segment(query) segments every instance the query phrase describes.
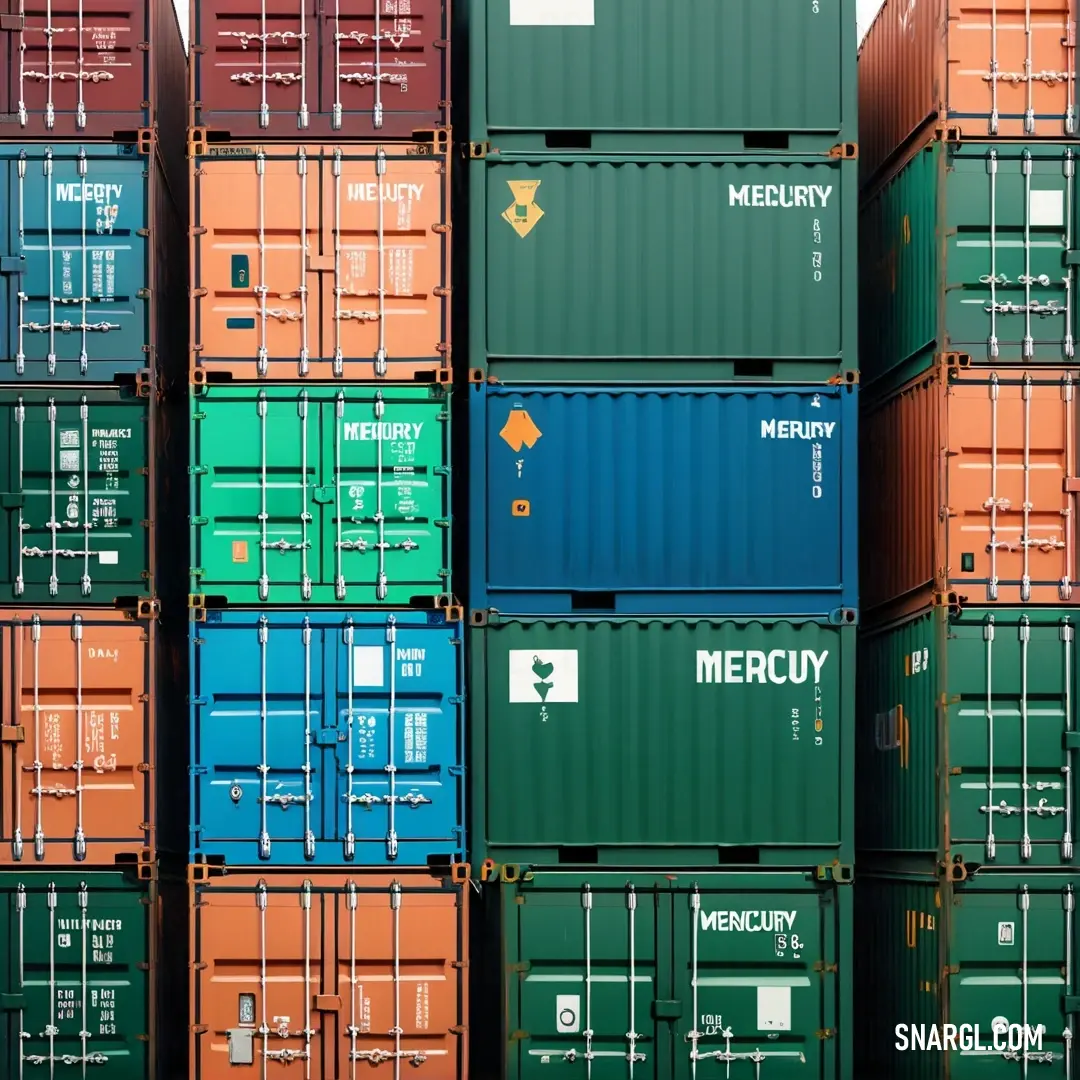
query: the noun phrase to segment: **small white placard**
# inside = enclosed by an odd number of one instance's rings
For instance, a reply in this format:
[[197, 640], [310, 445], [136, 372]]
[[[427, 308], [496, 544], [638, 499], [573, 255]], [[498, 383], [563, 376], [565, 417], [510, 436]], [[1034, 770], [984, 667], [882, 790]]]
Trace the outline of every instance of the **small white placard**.
[[998, 946], [1013, 946], [1015, 943], [1015, 923], [1011, 922], [998, 922]]
[[759, 1031], [791, 1031], [791, 986], [758, 986], [757, 991], [757, 1026]]
[[382, 687], [384, 683], [384, 648], [380, 646], [353, 646], [353, 685], [367, 687]]
[[118, 565], [118, 551], [99, 551], [98, 556], [100, 565]]
[[538, 704], [573, 703], [578, 702], [578, 650], [509, 650], [509, 702]]
[[510, 26], [595, 26], [594, 0], [510, 0]]
[[556, 995], [556, 1020], [558, 1033], [574, 1033], [580, 1030], [580, 995]]
[[1032, 190], [1030, 194], [1029, 209], [1029, 221], [1031, 226], [1055, 227], [1064, 225], [1064, 193], [1059, 190]]

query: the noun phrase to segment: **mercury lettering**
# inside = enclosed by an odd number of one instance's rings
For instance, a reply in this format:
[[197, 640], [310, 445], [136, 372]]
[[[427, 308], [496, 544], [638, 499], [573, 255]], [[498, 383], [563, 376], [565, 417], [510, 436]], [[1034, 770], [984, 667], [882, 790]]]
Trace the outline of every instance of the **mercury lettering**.
[[733, 931], [750, 933], [757, 932], [783, 933], [792, 930], [797, 912], [780, 910], [766, 911], [753, 910], [745, 911], [719, 911], [707, 912], [703, 910], [699, 913], [701, 917], [701, 927], [703, 931], [711, 930], [723, 932]]
[[819, 654], [811, 650], [773, 650], [768, 652], [755, 650], [720, 650], [716, 651], [698, 650], [696, 654], [697, 683], [726, 683], [730, 684], [761, 683], [783, 684], [788, 682], [799, 684], [806, 682], [812, 668], [814, 685], [819, 684], [822, 669], [828, 654], [828, 649]]
[[[87, 918], [85, 922], [85, 930], [93, 932], [122, 931], [122, 919], [105, 919]], [[79, 919], [67, 918], [58, 918], [56, 922], [58, 930], [67, 931], [79, 931], [83, 929], [83, 921]]]
[[77, 182], [56, 184], [56, 201], [71, 202], [90, 202], [102, 204], [120, 199], [123, 185], [119, 184]]
[[832, 186], [823, 187], [816, 185], [758, 185], [729, 185], [729, 206], [760, 207], [827, 207], [827, 202], [833, 190]]
[[[424, 184], [400, 183], [384, 183], [382, 190], [382, 201], [387, 202], [398, 202], [419, 201], [422, 197]], [[374, 202], [379, 200], [379, 185], [373, 181], [366, 183], [349, 183], [348, 188], [348, 201], [361, 201]]]
[[415, 440], [419, 439], [423, 423], [385, 422], [345, 422], [344, 427], [344, 437], [346, 441], [362, 441], [379, 439], [408, 439]]
[[132, 429], [114, 429], [92, 429], [91, 436], [92, 439], [131, 439]]
[[833, 435], [837, 422], [778, 420], [761, 420], [761, 438], [796, 439], [813, 440], [830, 439]]

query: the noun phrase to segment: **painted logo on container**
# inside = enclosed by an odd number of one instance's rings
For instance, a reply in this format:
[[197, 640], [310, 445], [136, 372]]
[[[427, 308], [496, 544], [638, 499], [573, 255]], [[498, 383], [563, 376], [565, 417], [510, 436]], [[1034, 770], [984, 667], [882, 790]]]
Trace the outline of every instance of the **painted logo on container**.
[[761, 439], [797, 439], [811, 441], [831, 439], [837, 426], [836, 422], [786, 420], [761, 420], [760, 435]]
[[833, 190], [833, 186], [804, 185], [746, 184], [740, 186], [729, 183], [729, 206], [739, 206], [751, 208], [774, 207], [791, 208], [795, 207], [826, 208]]
[[522, 239], [529, 234], [544, 215], [544, 211], [535, 203], [536, 192], [542, 181], [538, 180], [507, 181], [515, 201], [501, 215]]
[[394, 440], [419, 440], [424, 422], [417, 423], [395, 422], [372, 422], [343, 422], [344, 437], [345, 441]]
[[123, 184], [79, 182], [55, 184], [56, 202], [82, 202], [100, 204], [108, 203], [113, 200], [120, 200]]
[[535, 704], [578, 703], [578, 650], [509, 650], [509, 702]]
[[821, 674], [829, 652], [825, 650], [819, 653], [813, 650], [757, 650], [696, 650], [697, 684], [720, 683], [736, 684], [754, 683], [782, 685], [788, 683], [801, 684], [809, 681], [816, 685], [820, 683]]

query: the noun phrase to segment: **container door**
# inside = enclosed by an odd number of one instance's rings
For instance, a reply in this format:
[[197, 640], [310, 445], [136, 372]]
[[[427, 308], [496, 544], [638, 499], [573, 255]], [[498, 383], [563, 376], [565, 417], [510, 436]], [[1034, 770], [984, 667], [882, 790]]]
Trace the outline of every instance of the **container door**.
[[434, 596], [450, 591], [447, 538], [448, 519], [446, 429], [448, 419], [445, 397], [390, 389], [376, 392], [371, 400], [347, 400], [345, 390], [338, 393], [335, 402], [324, 404], [323, 432], [334, 434], [323, 441], [322, 474], [331, 498], [323, 510], [322, 555], [328, 575], [332, 572], [336, 599], [360, 603], [408, 604], [414, 596]]
[[95, 623], [90, 616], [76, 616], [62, 623], [34, 614], [26, 624], [12, 625], [5, 636], [11, 664], [4, 712], [16, 738], [1, 745], [5, 773], [13, 779], [4, 808], [5, 836], [9, 845], [1, 861], [68, 864], [90, 858], [91, 862], [110, 863], [119, 852], [138, 852], [147, 845], [146, 823], [152, 819], [148, 788], [147, 757], [147, 708], [142, 699], [146, 686], [146, 646], [142, 629], [121, 623]]
[[146, 506], [147, 431], [145, 399], [132, 398], [125, 404], [95, 402], [75, 391], [62, 398], [36, 394], [2, 406], [8, 453], [8, 489], [0, 498], [8, 519], [6, 538], [12, 597], [28, 603], [112, 603], [120, 597], [144, 595], [148, 590]]
[[4, 910], [0, 917], [3, 932], [4, 1007], [8, 1033], [22, 1032], [4, 1040], [4, 1076], [21, 1077], [69, 1071], [76, 1075], [100, 1073], [119, 1080], [145, 1080], [151, 1065], [149, 1058], [147, 911], [141, 891], [114, 888], [102, 882], [119, 881], [119, 874], [64, 875], [58, 883], [45, 872], [40, 878], [7, 875], [2, 879]]
[[146, 183], [138, 159], [117, 156], [114, 148], [109, 156], [88, 156], [84, 150], [55, 154], [51, 148], [29, 157], [5, 158], [9, 235], [0, 266], [4, 299], [4, 350], [0, 373], [5, 378], [77, 380], [88, 375], [108, 381], [119, 371], [134, 372], [146, 367], [145, 299], [139, 294], [146, 284], [146, 239], [138, 234], [147, 226]]
[[677, 1067], [672, 1075], [680, 1078], [738, 1076], [775, 1080], [810, 1076], [843, 1080], [844, 1072], [837, 1047], [839, 1022], [838, 973], [827, 969], [840, 960], [839, 922], [835, 898], [817, 891], [705, 890], [674, 895], [675, 955], [674, 997], [679, 1004], [675, 1043]]
[[994, 889], [983, 875], [970, 887], [959, 889], [951, 907], [948, 966], [949, 1023], [979, 1025], [979, 1054], [957, 1048], [948, 1053], [951, 1080], [1009, 1080], [1026, 1074], [1073, 1080], [1076, 1058], [1078, 944], [1074, 882], [1063, 876], [1018, 878], [1011, 874]]
[[562, 1076], [584, 1079], [589, 1076], [627, 1077], [631, 1066], [636, 1080], [668, 1080], [671, 1076], [667, 1033], [670, 1029], [670, 899], [651, 890], [636, 891], [633, 887], [530, 890], [516, 909], [515, 943], [528, 970], [509, 979], [509, 1029], [523, 1034], [509, 1043], [511, 1059], [510, 1075], [523, 1080], [546, 1077], [554, 1063]]
[[1075, 627], [1068, 618], [1029, 617], [1004, 611], [952, 624], [948, 646], [948, 760], [952, 774], [949, 784], [953, 851], [978, 864], [1057, 866], [1072, 860], [1075, 797], [1076, 673]]
[[196, 655], [197, 714], [193, 758], [198, 767], [194, 799], [196, 847], [202, 854], [223, 856], [228, 864], [253, 865], [264, 859], [279, 864], [298, 864], [324, 856], [334, 861], [341, 852], [335, 844], [333, 857], [319, 847], [333, 839], [333, 830], [326, 832], [327, 804], [333, 804], [336, 780], [334, 762], [336, 731], [327, 713], [325, 655], [327, 630], [311, 627], [309, 619], [270, 620], [263, 615], [254, 626], [220, 625], [208, 628]]
[[339, 1033], [337, 1077], [362, 1079], [375, 1068], [392, 1076], [412, 1075], [414, 1070], [430, 1080], [462, 1080], [466, 1023], [463, 960], [467, 955], [466, 910], [460, 894], [454, 889], [414, 887], [394, 881], [369, 885], [370, 875], [349, 881], [328, 900], [336, 908], [336, 925], [329, 927], [324, 948], [327, 955], [336, 957], [330, 992], [341, 997], [336, 1029]]
[[343, 648], [338, 651], [337, 766], [338, 809], [335, 834], [343, 838], [342, 858], [364, 865], [385, 862], [423, 864], [429, 854], [457, 854], [462, 848], [458, 764], [460, 757], [456, 699], [458, 649], [446, 628], [432, 630], [408, 625], [400, 626], [392, 615], [383, 626], [355, 626], [349, 618], [340, 637]]

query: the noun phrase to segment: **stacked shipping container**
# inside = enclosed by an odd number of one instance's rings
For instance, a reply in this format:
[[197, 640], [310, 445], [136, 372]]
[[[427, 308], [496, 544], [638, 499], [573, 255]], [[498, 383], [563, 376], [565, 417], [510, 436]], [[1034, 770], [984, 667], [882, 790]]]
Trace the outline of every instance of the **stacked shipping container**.
[[853, 3], [722, 5], [708, 2], [473, 0], [463, 20], [469, 44], [467, 317], [468, 321], [470, 857], [481, 873], [477, 1008], [501, 1012], [497, 1045], [492, 1015], [473, 1024], [473, 1060], [488, 1063], [479, 1076], [524, 1080], [549, 1061], [630, 1062], [658, 1076], [689, 1078], [707, 1060], [778, 1076], [798, 1060], [829, 1080], [851, 1080], [851, 867], [854, 845], [853, 769], [856, 473], [854, 15]]
[[170, 446], [161, 403], [181, 360], [173, 345], [182, 333], [182, 223], [185, 178], [176, 153], [182, 145], [183, 46], [171, 3], [121, 3], [106, 10], [70, 0], [32, 9], [18, 4], [0, 19], [0, 217], [0, 424], [3, 428], [3, 609], [0, 613], [0, 872], [5, 952], [0, 1074], [20, 1077], [37, 1066], [107, 1068], [112, 1079], [143, 1080], [156, 1059], [159, 908], [158, 859], [169, 838], [158, 812], [168, 804], [160, 766], [169, 758], [168, 728], [157, 709], [158, 688], [165, 677], [160, 616], [170, 574], [157, 537], [166, 531], [169, 510], [162, 466]]
[[[1061, 1061], [1072, 1076], [1072, 1040], [1077, 1024], [1074, 819], [1076, 726], [1077, 468], [1075, 255], [1075, 17], [1069, 0], [1019, 1], [909, 3], [888, 0], [866, 39], [858, 66], [865, 149], [861, 219], [863, 403], [863, 610], [856, 740], [860, 781], [856, 908], [863, 948], [856, 992], [868, 1008], [856, 1052], [860, 1074], [924, 1078], [968, 1075], [974, 1061], [993, 1072]], [[908, 1054], [894, 1030], [896, 1023], [980, 1024], [983, 1043]], [[1042, 1026], [1040, 1038], [1008, 1025]]]
[[424, 1066], [442, 1080], [464, 1080], [466, 1062], [468, 885], [454, 866], [464, 858], [463, 619], [453, 599], [451, 501], [449, 14], [442, 0], [368, 0], [346, 9], [300, 4], [272, 11], [249, 0], [192, 3], [188, 147], [191, 183], [190, 522], [189, 1075], [222, 1077], [238, 1066], [275, 1067], [302, 1059], [310, 1076], [352, 1076], [362, 1067]]

